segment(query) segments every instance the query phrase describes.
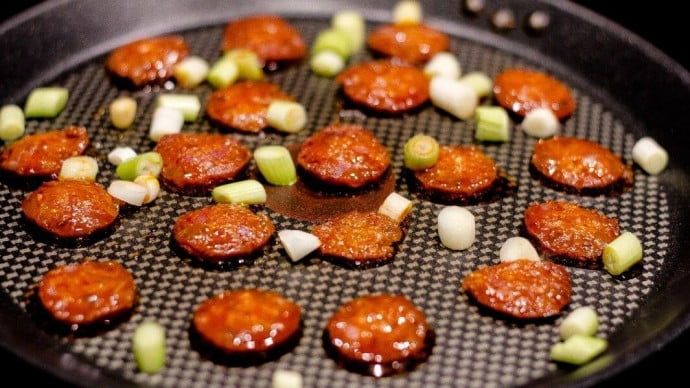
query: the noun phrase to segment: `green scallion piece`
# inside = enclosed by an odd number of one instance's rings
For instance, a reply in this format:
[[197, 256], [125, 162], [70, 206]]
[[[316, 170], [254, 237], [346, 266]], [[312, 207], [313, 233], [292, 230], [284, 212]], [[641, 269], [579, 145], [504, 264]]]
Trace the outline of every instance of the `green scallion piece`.
[[550, 355], [552, 360], [577, 365], [583, 365], [590, 361], [603, 352], [608, 346], [608, 342], [604, 339], [577, 334], [570, 337], [562, 343], [555, 344], [551, 349]]
[[489, 96], [492, 90], [493, 86], [493, 81], [485, 74], [481, 72], [471, 72], [460, 78], [460, 81], [466, 85], [474, 90], [479, 98], [481, 98]]
[[599, 322], [597, 312], [591, 307], [580, 307], [572, 311], [562, 322], [559, 327], [559, 331], [562, 339], [566, 340], [574, 335], [594, 336], [598, 330]]
[[212, 86], [216, 88], [223, 88], [231, 85], [239, 78], [239, 72], [238, 65], [233, 61], [223, 57], [213, 64], [208, 74], [207, 79]]
[[330, 78], [335, 76], [341, 72], [345, 67], [345, 60], [339, 55], [331, 51], [323, 51], [313, 56], [310, 60], [310, 69], [316, 74], [321, 76]]
[[163, 161], [161, 155], [156, 152], [148, 152], [126, 160], [119, 165], [116, 170], [116, 173], [119, 178], [123, 180], [132, 181], [139, 176], [146, 175], [150, 175], [156, 177], [159, 175], [163, 165]]
[[409, 139], [406, 143], [404, 149], [404, 163], [407, 168], [414, 170], [419, 170], [431, 167], [437, 162], [439, 155], [439, 143], [432, 137], [425, 135], [418, 134]]
[[353, 53], [361, 50], [364, 46], [366, 31], [364, 17], [359, 12], [348, 10], [344, 11], [340, 11], [335, 14], [332, 19], [331, 24], [333, 28], [344, 32], [350, 41], [350, 46]]
[[625, 232], [618, 237], [604, 248], [602, 259], [606, 270], [613, 275], [618, 275], [626, 271], [641, 260], [643, 256], [643, 249], [640, 241], [635, 235], [629, 232]]
[[227, 52], [224, 56], [224, 58], [232, 61], [237, 65], [240, 79], [249, 80], [260, 80], [264, 78], [263, 65], [262, 61], [259, 58], [253, 51], [246, 49], [234, 49]]
[[194, 95], [174, 94], [165, 94], [159, 96], [157, 99], [156, 107], [167, 107], [179, 110], [183, 115], [184, 121], [188, 122], [192, 122], [196, 120], [200, 112], [201, 106], [198, 96]]
[[295, 165], [288, 149], [283, 146], [274, 145], [270, 146], [264, 146], [257, 148], [254, 152], [254, 158], [259, 170], [267, 181], [272, 184], [282, 186], [294, 184], [297, 180]]
[[25, 129], [25, 120], [23, 111], [18, 105], [5, 105], [0, 110], [0, 139], [6, 142], [12, 141], [17, 139], [24, 135]]
[[155, 373], [161, 370], [165, 366], [166, 358], [166, 344], [165, 331], [164, 327], [157, 323], [151, 322], [144, 322], [137, 326], [134, 332], [133, 339], [133, 351], [136, 364], [141, 371], [147, 373]]
[[112, 124], [119, 129], [125, 129], [130, 127], [135, 120], [137, 109], [137, 101], [130, 97], [123, 96], [115, 99], [109, 106], [109, 112]]
[[58, 87], [45, 87], [34, 89], [28, 96], [24, 109], [25, 116], [28, 118], [52, 118], [57, 116], [65, 107], [68, 101], [69, 93], [66, 88]]
[[212, 196], [214, 200], [219, 203], [244, 204], [248, 205], [265, 203], [266, 199], [266, 192], [262, 184], [255, 180], [245, 180], [243, 181], [235, 182], [219, 186], [218, 186], [212, 190]]
[[269, 106], [267, 112], [267, 120], [270, 126], [283, 132], [294, 133], [301, 131], [305, 127], [307, 120], [307, 116], [305, 108], [299, 103], [291, 101], [275, 100]]
[[345, 60], [352, 54], [353, 49], [350, 40], [344, 31], [336, 29], [328, 29], [320, 32], [317, 36], [311, 50], [311, 55], [316, 55], [324, 51], [331, 51], [339, 55]]
[[486, 106], [481, 106], [476, 109], [475, 114], [476, 127], [475, 138], [481, 141], [495, 141], [493, 142], [508, 141], [510, 138], [510, 120], [506, 111], [502, 107]]

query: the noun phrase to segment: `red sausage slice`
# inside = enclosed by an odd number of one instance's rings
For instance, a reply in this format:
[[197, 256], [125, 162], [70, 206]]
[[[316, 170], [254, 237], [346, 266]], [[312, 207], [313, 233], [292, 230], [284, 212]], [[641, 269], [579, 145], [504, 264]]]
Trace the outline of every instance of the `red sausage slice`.
[[601, 257], [604, 247], [619, 235], [618, 219], [607, 217], [593, 210], [587, 209], [573, 203], [552, 201], [544, 203], [531, 205], [525, 212], [524, 220], [527, 233], [545, 250], [553, 255], [577, 260], [588, 261], [597, 260]]
[[276, 292], [259, 290], [239, 290], [225, 292], [208, 299], [200, 304], [194, 313], [193, 322], [196, 331], [208, 342], [219, 349], [229, 354], [241, 354], [266, 352], [281, 346], [299, 334], [301, 314], [300, 307]]
[[390, 156], [388, 151], [376, 138], [371, 132], [357, 125], [337, 124], [332, 124], [321, 130], [307, 139], [301, 147], [297, 159], [298, 164], [305, 170], [318, 179], [331, 185], [357, 188], [379, 180], [390, 166]]
[[173, 232], [174, 238], [182, 249], [201, 260], [216, 263], [232, 260], [239, 263], [246, 257], [258, 251], [267, 244], [275, 229], [268, 216], [255, 214], [246, 207], [240, 205], [218, 204], [188, 212], [181, 216], [174, 225]]
[[87, 261], [80, 264], [71, 264], [58, 267], [45, 274], [38, 287], [38, 295], [42, 304], [55, 319], [67, 324], [89, 324], [99, 322], [116, 317], [132, 309], [136, 298], [136, 286], [132, 277], [128, 270], [118, 263], [113, 261], [101, 262]]
[[501, 106], [523, 117], [532, 110], [541, 107], [551, 109], [560, 120], [569, 116], [575, 111], [576, 102], [567, 86], [556, 79], [542, 72], [522, 69], [508, 69], [496, 76], [493, 90], [496, 99]]
[[251, 158], [251, 152], [237, 140], [226, 136], [210, 134], [196, 134], [187, 133], [163, 136], [154, 149], [161, 154], [163, 161], [163, 168], [161, 172], [162, 181], [173, 190], [188, 193], [196, 193], [205, 192], [222, 183], [233, 180], [239, 173], [245, 169]]
[[70, 157], [83, 154], [89, 144], [89, 138], [86, 129], [82, 127], [71, 126], [61, 130], [57, 130], [26, 136], [6, 147], [0, 155], [0, 168], [18, 175], [27, 177], [32, 176], [46, 178], [57, 178], [64, 160]]
[[152, 83], [162, 83], [171, 77], [174, 66], [188, 55], [189, 50], [182, 36], [164, 36], [139, 40], [120, 47], [113, 51], [107, 59], [106, 66], [108, 70], [119, 77], [129, 79], [137, 88]]
[[271, 15], [263, 15], [244, 18], [232, 22], [227, 25], [224, 32], [223, 51], [239, 48], [243, 48], [251, 50], [264, 61], [279, 61], [298, 60], [305, 56], [307, 47], [299, 32], [282, 18]]
[[418, 362], [425, 360], [429, 354], [433, 343], [431, 329], [426, 320], [425, 314], [404, 296], [383, 294], [361, 297], [344, 304], [331, 318], [326, 327], [328, 344], [335, 352], [339, 359], [349, 366], [361, 369], [378, 377], [409, 368]]
[[631, 169], [623, 163], [621, 159], [606, 148], [597, 143], [582, 139], [566, 137], [555, 137], [550, 139], [541, 140], [536, 144], [532, 158], [532, 164], [543, 177], [558, 186], [578, 191], [587, 190], [601, 191], [612, 188], [620, 184], [631, 184], [633, 177]]
[[415, 108], [427, 101], [429, 97], [428, 80], [420, 70], [410, 66], [396, 65], [383, 61], [372, 61], [350, 67], [340, 74], [335, 80], [343, 86], [344, 93], [354, 102], [376, 111], [391, 113], [401, 113]]
[[398, 59], [410, 64], [417, 64], [426, 62], [432, 58], [438, 52], [447, 50], [449, 46], [449, 39], [447, 35], [432, 28], [421, 24], [392, 24], [379, 27], [370, 35], [367, 42], [369, 47], [373, 50], [384, 55]]
[[570, 302], [571, 292], [571, 286], [568, 272], [564, 267], [550, 262], [539, 262], [523, 259], [482, 268], [465, 277], [462, 282], [462, 288], [474, 297], [477, 302], [497, 312], [521, 319], [533, 319], [550, 317], [557, 314]]
[[244, 81], [214, 92], [209, 99], [206, 110], [210, 118], [222, 125], [246, 132], [259, 132], [268, 126], [267, 117], [267, 111], [270, 104], [275, 100], [293, 100], [290, 96], [283, 93], [277, 85], [265, 82]]
[[22, 203], [22, 209], [26, 218], [34, 223], [39, 227], [57, 237], [66, 239], [81, 238], [105, 229], [112, 225], [118, 216], [119, 210], [118, 203], [99, 184], [85, 181], [52, 181], [45, 183], [25, 198]]

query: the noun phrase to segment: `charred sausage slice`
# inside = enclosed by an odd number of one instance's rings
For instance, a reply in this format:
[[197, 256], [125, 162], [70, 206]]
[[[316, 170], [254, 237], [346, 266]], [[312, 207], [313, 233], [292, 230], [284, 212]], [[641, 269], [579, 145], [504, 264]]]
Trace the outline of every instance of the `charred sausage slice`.
[[268, 126], [267, 117], [267, 111], [270, 104], [276, 100], [293, 100], [290, 96], [283, 93], [277, 85], [265, 82], [244, 81], [214, 92], [209, 99], [206, 110], [211, 119], [225, 126], [246, 132], [259, 132]]
[[229, 23], [225, 28], [223, 44], [223, 51], [240, 48], [248, 49], [256, 53], [258, 57], [265, 61], [286, 61], [302, 59], [305, 55], [307, 46], [297, 30], [283, 19], [272, 15], [260, 15], [240, 19]]
[[432, 58], [438, 52], [447, 50], [449, 46], [449, 39], [447, 35], [423, 24], [392, 24], [379, 27], [368, 37], [368, 47], [379, 53], [399, 60], [412, 65], [426, 62]]
[[141, 87], [147, 84], [164, 82], [172, 76], [174, 66], [188, 55], [189, 50], [182, 36], [163, 36], [135, 41], [114, 50], [107, 59], [106, 66], [109, 71], [119, 77], [130, 80], [134, 86]]
[[563, 119], [571, 115], [575, 110], [576, 102], [567, 86], [549, 75], [538, 71], [522, 69], [508, 69], [496, 76], [493, 89], [495, 97], [500, 105], [520, 116], [524, 116], [533, 109], [540, 108], [551, 109], [559, 119]]

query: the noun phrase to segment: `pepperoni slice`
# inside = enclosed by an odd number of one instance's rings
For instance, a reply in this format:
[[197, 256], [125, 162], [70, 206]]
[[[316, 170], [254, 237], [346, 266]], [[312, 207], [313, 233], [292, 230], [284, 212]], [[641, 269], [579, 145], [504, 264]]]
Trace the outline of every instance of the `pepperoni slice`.
[[83, 154], [89, 144], [89, 139], [87, 131], [84, 127], [71, 126], [64, 129], [51, 131], [27, 136], [7, 146], [0, 155], [0, 168], [18, 175], [26, 177], [57, 178], [64, 160], [70, 157]]
[[536, 144], [532, 158], [532, 163], [536, 170], [546, 179], [557, 186], [578, 191], [600, 191], [613, 188], [621, 184], [632, 184], [633, 176], [631, 169], [623, 163], [619, 157], [601, 145], [587, 140], [567, 137], [555, 137], [547, 140], [541, 140]]
[[437, 163], [430, 168], [413, 172], [422, 189], [432, 194], [453, 200], [462, 200], [476, 198], [491, 189], [498, 179], [498, 168], [494, 161], [486, 155], [476, 146], [441, 146]]
[[223, 51], [239, 48], [253, 50], [263, 61], [281, 61], [298, 60], [305, 56], [307, 47], [299, 32], [282, 18], [271, 15], [262, 15], [240, 19], [229, 23], [225, 28], [223, 46]]
[[277, 85], [265, 82], [244, 81], [214, 92], [209, 99], [206, 110], [211, 119], [223, 125], [245, 132], [259, 132], [268, 126], [267, 117], [267, 111], [270, 104], [275, 100], [293, 100], [290, 96], [283, 93]]
[[462, 288], [471, 295], [479, 303], [502, 314], [522, 319], [534, 319], [550, 317], [557, 314], [570, 302], [571, 294], [571, 285], [569, 275], [566, 269], [560, 265], [549, 262], [522, 259], [483, 268], [475, 271], [464, 278], [462, 282]]
[[251, 158], [251, 152], [237, 140], [226, 136], [211, 134], [196, 134], [187, 133], [163, 136], [154, 149], [161, 154], [163, 161], [163, 168], [161, 172], [162, 181], [173, 190], [189, 193], [205, 192], [218, 185], [234, 179], [239, 173], [245, 169]]
[[301, 146], [297, 159], [298, 164], [305, 170], [318, 179], [331, 185], [357, 188], [379, 180], [387, 170], [390, 165], [390, 156], [388, 151], [376, 138], [371, 132], [358, 125], [333, 124], [326, 127], [310, 137]]
[[106, 64], [107, 69], [118, 77], [129, 79], [137, 88], [152, 83], [162, 83], [171, 77], [174, 66], [188, 55], [189, 50], [182, 36], [164, 36], [139, 40], [120, 47], [113, 51], [108, 58]]
[[327, 221], [313, 228], [312, 233], [318, 237], [322, 243], [319, 249], [322, 254], [343, 260], [346, 265], [357, 267], [367, 267], [383, 263], [392, 258], [394, 251], [393, 244], [402, 239], [402, 232], [398, 224], [388, 217], [375, 213], [365, 213], [357, 211], [353, 211]]
[[287, 343], [300, 333], [301, 312], [299, 306], [287, 299], [277, 292], [258, 290], [239, 290], [225, 292], [208, 299], [200, 304], [196, 310], [193, 317], [194, 329], [208, 342], [219, 349], [229, 354], [239, 354], [258, 353], [270, 351]]
[[213, 263], [217, 263], [232, 260], [238, 264], [246, 257], [258, 251], [267, 244], [275, 229], [270, 220], [264, 215], [257, 215], [246, 207], [240, 205], [218, 204], [185, 213], [176, 222], [173, 231], [174, 238], [182, 249], [199, 259]]
[[527, 233], [545, 250], [552, 255], [583, 261], [590, 261], [597, 260], [601, 257], [604, 247], [619, 235], [618, 219], [607, 217], [593, 210], [587, 209], [573, 203], [557, 201], [551, 201], [544, 203], [531, 205], [525, 212], [524, 220]]
[[542, 72], [522, 69], [508, 69], [496, 76], [493, 90], [496, 99], [501, 106], [523, 117], [532, 110], [541, 107], [551, 109], [560, 120], [569, 116], [575, 111], [576, 103], [568, 87], [556, 79]]
[[432, 58], [438, 52], [447, 50], [449, 46], [449, 39], [447, 35], [432, 28], [421, 24], [391, 24], [378, 27], [368, 38], [368, 46], [373, 50], [386, 56], [395, 58], [410, 64], [417, 64], [426, 62]]
[[350, 67], [340, 74], [335, 80], [343, 86], [344, 93], [354, 102], [376, 111], [391, 113], [401, 113], [415, 108], [427, 101], [429, 97], [428, 80], [420, 70], [406, 65], [396, 65], [383, 61], [372, 61]]
[[118, 203], [99, 184], [85, 181], [68, 180], [66, 181], [52, 181], [45, 183], [25, 198], [22, 203], [22, 209], [26, 218], [34, 223], [39, 227], [57, 237], [66, 239], [81, 238], [103, 230], [112, 225], [118, 216], [119, 210]]
[[120, 315], [132, 309], [136, 298], [136, 286], [130, 272], [117, 262], [111, 261], [101, 262], [88, 261], [78, 264], [71, 264], [58, 267], [46, 273], [43, 277], [38, 288], [38, 297], [45, 309], [58, 321], [68, 324], [90, 324], [107, 320]]
[[424, 314], [404, 296], [383, 294], [360, 297], [345, 304], [333, 314], [326, 327], [328, 345], [345, 365], [365, 371], [378, 377], [407, 369], [417, 363], [425, 360], [430, 353], [433, 342], [433, 334]]

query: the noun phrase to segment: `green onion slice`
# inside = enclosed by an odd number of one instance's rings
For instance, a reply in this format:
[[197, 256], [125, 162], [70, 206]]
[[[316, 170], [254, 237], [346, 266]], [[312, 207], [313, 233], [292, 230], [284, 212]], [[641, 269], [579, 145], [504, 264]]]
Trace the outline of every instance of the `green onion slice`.
[[266, 199], [266, 192], [262, 184], [255, 180], [245, 180], [243, 181], [235, 182], [219, 186], [218, 186], [212, 190], [212, 196], [214, 200], [219, 203], [244, 204], [248, 205], [265, 203]]
[[199, 97], [195, 95], [173, 94], [166, 94], [164, 95], [160, 95], [157, 99], [156, 107], [166, 107], [179, 110], [183, 115], [184, 121], [191, 122], [195, 121], [199, 114], [201, 107]]
[[52, 118], [57, 116], [65, 107], [69, 97], [69, 93], [66, 88], [58, 87], [45, 87], [43, 88], [36, 88], [28, 96], [24, 109], [25, 116], [28, 118]]
[[633, 234], [629, 232], [625, 232], [605, 247], [603, 253], [602, 260], [607, 271], [613, 275], [618, 275], [626, 271], [641, 260], [643, 256], [643, 249], [640, 240]]
[[132, 97], [119, 97], [112, 102], [109, 107], [109, 111], [112, 124], [119, 129], [125, 129], [130, 127], [135, 120], [137, 109], [137, 102]]
[[335, 76], [341, 72], [345, 67], [345, 60], [338, 54], [332, 51], [323, 51], [313, 56], [310, 60], [310, 69], [316, 74], [321, 76], [330, 78]]
[[135, 180], [138, 176], [147, 175], [151, 175], [155, 177], [159, 175], [163, 165], [163, 161], [161, 155], [156, 152], [148, 152], [126, 160], [121, 163], [116, 169], [116, 173], [119, 178], [123, 180], [131, 181]]
[[5, 105], [0, 110], [0, 139], [6, 142], [18, 139], [25, 134], [25, 121], [24, 114], [21, 108], [16, 105]]
[[311, 50], [311, 55], [316, 55], [324, 51], [330, 51], [335, 53], [342, 57], [345, 61], [352, 53], [353, 49], [350, 40], [344, 31], [336, 29], [328, 29], [320, 32], [317, 36]]
[[267, 112], [267, 119], [270, 126], [281, 131], [291, 133], [296, 133], [303, 129], [307, 121], [307, 116], [305, 108], [300, 104], [296, 102], [290, 101], [277, 100], [272, 102], [269, 106]]
[[414, 170], [418, 170], [428, 168], [432, 166], [437, 162], [439, 155], [439, 144], [435, 139], [429, 136], [418, 134], [409, 139], [406, 143], [404, 149], [404, 163], [407, 168]]
[[562, 343], [555, 344], [551, 349], [550, 355], [552, 360], [577, 365], [583, 365], [590, 361], [603, 352], [608, 346], [608, 342], [604, 339], [577, 334], [575, 334]]
[[142, 372], [149, 373], [155, 373], [161, 370], [165, 366], [166, 356], [166, 346], [165, 331], [164, 327], [159, 324], [152, 322], [144, 322], [137, 326], [134, 332], [133, 339], [133, 349], [134, 357], [138, 367]]
[[295, 165], [288, 149], [283, 146], [274, 145], [270, 146], [263, 146], [256, 149], [254, 153], [254, 158], [259, 170], [267, 181], [272, 184], [282, 186], [294, 184], [297, 180]]
[[487, 141], [502, 142], [510, 140], [510, 120], [506, 111], [502, 107], [485, 106], [481, 106], [476, 109], [475, 114], [476, 126], [475, 139], [482, 141]]
[[247, 80], [260, 80], [264, 78], [263, 67], [263, 63], [253, 51], [246, 49], [234, 49], [227, 52], [224, 56], [224, 58], [232, 61], [237, 64], [239, 78]]
[[216, 88], [224, 88], [233, 84], [239, 78], [239, 69], [237, 64], [233, 61], [223, 57], [213, 64], [208, 74], [207, 79], [212, 86]]
[[332, 19], [331, 24], [334, 29], [344, 32], [350, 41], [350, 46], [353, 53], [361, 50], [364, 46], [366, 31], [364, 17], [359, 12], [348, 10], [344, 11], [340, 11], [335, 14]]

